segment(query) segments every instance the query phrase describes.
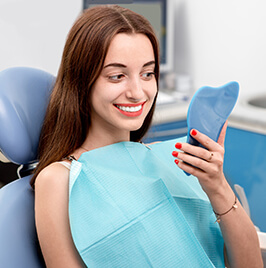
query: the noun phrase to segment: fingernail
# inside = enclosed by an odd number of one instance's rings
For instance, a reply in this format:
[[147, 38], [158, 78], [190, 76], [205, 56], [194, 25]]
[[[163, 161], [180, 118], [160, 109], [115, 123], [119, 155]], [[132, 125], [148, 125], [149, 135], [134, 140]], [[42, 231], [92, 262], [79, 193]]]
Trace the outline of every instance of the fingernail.
[[178, 165], [179, 161], [179, 160], [176, 159], [174, 160], [177, 165]]
[[192, 137], [193, 136], [196, 136], [197, 134], [197, 132], [194, 128], [191, 132]]
[[178, 156], [178, 152], [177, 151], [173, 151], [172, 154], [175, 158], [176, 157]]
[[176, 143], [175, 146], [177, 149], [181, 149], [182, 145], [181, 143]]

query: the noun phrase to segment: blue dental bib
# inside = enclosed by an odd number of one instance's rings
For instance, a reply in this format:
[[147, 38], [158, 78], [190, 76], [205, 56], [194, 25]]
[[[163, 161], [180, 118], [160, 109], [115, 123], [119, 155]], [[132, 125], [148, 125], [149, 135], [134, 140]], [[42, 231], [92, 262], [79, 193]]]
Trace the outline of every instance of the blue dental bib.
[[191, 176], [189, 178], [175, 165], [171, 153], [176, 142], [184, 142], [187, 137], [154, 144], [147, 147], [143, 144], [132, 142], [122, 142], [90, 151], [82, 154], [78, 161], [73, 161], [71, 165], [69, 188], [69, 216], [72, 235], [76, 247], [85, 264], [89, 267], [191, 267], [224, 267], [223, 248], [224, 244], [223, 239], [209, 200], [195, 177]]

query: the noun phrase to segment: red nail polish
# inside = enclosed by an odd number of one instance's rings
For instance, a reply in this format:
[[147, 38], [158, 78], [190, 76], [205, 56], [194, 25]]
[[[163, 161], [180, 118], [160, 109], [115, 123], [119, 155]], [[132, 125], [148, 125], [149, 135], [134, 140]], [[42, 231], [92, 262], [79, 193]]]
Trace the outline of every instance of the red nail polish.
[[197, 131], [193, 129], [191, 132], [192, 135], [195, 136], [197, 135]]
[[175, 158], [176, 157], [178, 156], [178, 152], [177, 151], [173, 151], [172, 154]]
[[175, 162], [178, 166], [179, 161], [180, 160], [175, 159]]
[[176, 143], [175, 146], [177, 149], [181, 149], [182, 145], [181, 143]]

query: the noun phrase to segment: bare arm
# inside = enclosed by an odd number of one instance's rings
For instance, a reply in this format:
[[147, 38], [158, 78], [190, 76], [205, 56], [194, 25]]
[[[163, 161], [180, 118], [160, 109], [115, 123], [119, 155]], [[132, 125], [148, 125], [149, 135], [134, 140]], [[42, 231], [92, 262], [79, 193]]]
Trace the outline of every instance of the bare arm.
[[58, 268], [62, 267], [67, 268], [85, 267], [74, 245], [71, 234], [68, 215], [68, 184], [69, 170], [63, 166], [57, 163], [54, 163], [47, 167], [38, 175], [35, 186], [35, 218], [38, 237], [47, 268]]
[[[235, 200], [235, 196], [223, 173], [224, 145], [224, 141], [226, 129], [226, 125], [225, 124], [217, 143], [198, 131], [193, 133], [193, 137], [206, 147], [207, 150], [202, 148], [193, 146], [187, 143], [183, 143], [179, 145], [182, 151], [178, 153], [179, 167], [185, 171], [197, 177], [203, 189], [208, 196], [215, 212], [221, 214], [229, 210], [233, 205]], [[239, 202], [237, 200], [237, 208], [234, 208], [224, 215], [220, 216], [220, 225], [225, 243], [225, 247], [228, 265], [228, 267], [263, 267], [262, 259], [257, 234], [253, 224]], [[190, 163], [192, 166], [185, 164], [184, 162]]]

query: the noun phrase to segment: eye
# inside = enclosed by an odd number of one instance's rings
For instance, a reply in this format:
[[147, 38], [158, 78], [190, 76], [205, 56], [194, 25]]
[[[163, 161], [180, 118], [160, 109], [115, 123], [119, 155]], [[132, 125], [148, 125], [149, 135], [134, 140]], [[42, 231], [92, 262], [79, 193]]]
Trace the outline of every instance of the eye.
[[146, 80], [151, 80], [155, 75], [155, 73], [153, 72], [145, 72], [147, 73], [143, 73], [141, 76]]
[[124, 74], [118, 74], [114, 75], [108, 76], [108, 79], [114, 82], [118, 82], [121, 81], [124, 76]]

